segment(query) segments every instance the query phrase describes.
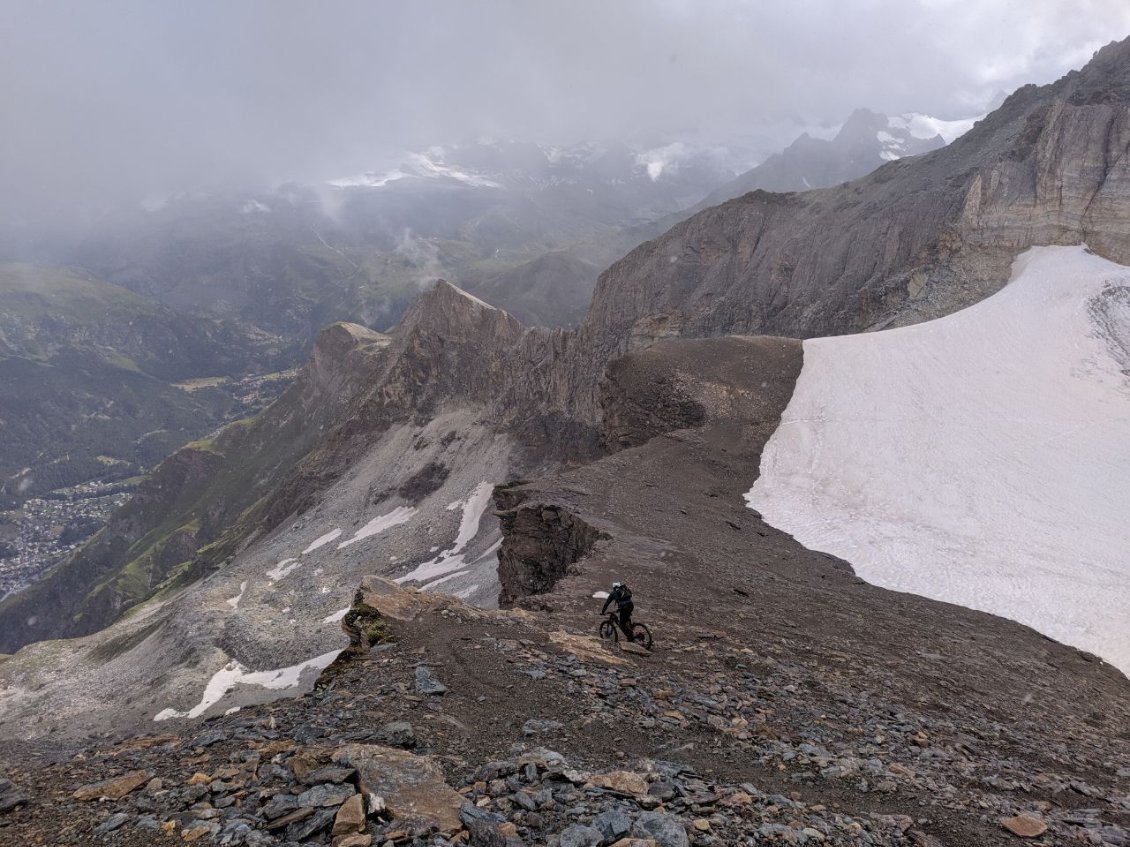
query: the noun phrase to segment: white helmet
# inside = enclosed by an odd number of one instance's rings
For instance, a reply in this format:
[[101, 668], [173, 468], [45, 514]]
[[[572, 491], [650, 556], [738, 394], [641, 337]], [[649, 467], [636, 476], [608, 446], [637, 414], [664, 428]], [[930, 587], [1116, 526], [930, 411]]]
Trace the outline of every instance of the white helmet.
[[617, 588], [621, 587], [621, 583], [617, 581], [612, 584], [613, 589], [617, 589]]

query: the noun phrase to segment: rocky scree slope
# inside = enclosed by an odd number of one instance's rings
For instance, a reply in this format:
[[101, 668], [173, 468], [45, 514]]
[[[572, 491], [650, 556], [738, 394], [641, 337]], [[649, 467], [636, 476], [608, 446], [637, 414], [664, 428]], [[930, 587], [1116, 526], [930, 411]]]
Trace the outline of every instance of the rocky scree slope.
[[[322, 844], [497, 845], [719, 847], [738, 844], [1003, 845], [1019, 843], [1015, 832], [1039, 833], [1029, 844], [1123, 844], [1130, 826], [1130, 682], [1101, 663], [1006, 620], [863, 584], [844, 562], [805, 549], [749, 512], [740, 501], [800, 370], [800, 343], [775, 337], [665, 341], [617, 361], [602, 395], [609, 425], [604, 440], [624, 448], [581, 468], [504, 489], [505, 505], [530, 512], [568, 514], [604, 533], [548, 590], [507, 611], [484, 612], [442, 595], [423, 595], [374, 577], [364, 579], [342, 624], [354, 643], [308, 696], [253, 707], [207, 722], [162, 723], [162, 734], [100, 741], [77, 755], [65, 743], [0, 741], [10, 785], [0, 784], [10, 810], [0, 817], [0, 837], [14, 841], [103, 839], [108, 843]], [[658, 636], [651, 655], [611, 650], [596, 639], [596, 591], [616, 577], [631, 581], [638, 612]], [[542, 542], [534, 524], [524, 524], [505, 539], [509, 549]]]

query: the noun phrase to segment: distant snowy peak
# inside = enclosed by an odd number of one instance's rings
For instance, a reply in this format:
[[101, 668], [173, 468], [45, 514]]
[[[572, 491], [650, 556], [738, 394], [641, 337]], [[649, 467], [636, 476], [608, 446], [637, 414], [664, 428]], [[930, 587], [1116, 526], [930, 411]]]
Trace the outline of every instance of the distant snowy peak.
[[950, 143], [973, 127], [985, 115], [957, 120], [943, 120], [919, 113], [912, 112], [886, 118], [887, 126], [875, 134], [880, 146], [880, 157], [888, 162], [909, 155], [917, 155]]
[[448, 179], [474, 187], [495, 188], [501, 187], [499, 183], [482, 175], [464, 170], [448, 164], [445, 159], [446, 151], [441, 147], [433, 147], [421, 153], [409, 153], [404, 163], [390, 170], [365, 172], [359, 175], [329, 181], [330, 186], [342, 188], [364, 187], [371, 188], [382, 188], [396, 181], [413, 178], [434, 179]]
[[570, 146], [543, 145], [527, 142], [481, 139], [473, 144], [436, 146], [406, 155], [403, 161], [395, 166], [328, 181], [332, 187], [380, 189], [405, 180], [444, 180], [476, 188], [541, 188], [562, 185], [614, 185], [676, 180], [682, 178], [721, 182], [733, 176], [736, 170], [728, 161], [725, 148], [698, 146], [682, 142], [636, 147], [620, 144], [582, 143]]

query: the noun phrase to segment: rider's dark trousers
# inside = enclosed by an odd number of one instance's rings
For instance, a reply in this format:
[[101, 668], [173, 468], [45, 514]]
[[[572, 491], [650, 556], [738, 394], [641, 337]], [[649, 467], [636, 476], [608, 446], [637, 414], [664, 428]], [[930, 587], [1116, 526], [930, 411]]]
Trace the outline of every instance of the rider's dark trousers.
[[619, 614], [619, 627], [629, 639], [633, 641], [631, 616], [634, 608], [634, 604], [629, 603], [620, 606], [618, 610]]

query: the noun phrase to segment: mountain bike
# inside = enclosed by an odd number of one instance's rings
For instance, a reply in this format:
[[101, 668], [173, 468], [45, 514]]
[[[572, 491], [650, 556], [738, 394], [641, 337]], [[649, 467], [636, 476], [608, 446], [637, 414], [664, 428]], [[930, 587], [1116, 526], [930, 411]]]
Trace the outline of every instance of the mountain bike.
[[[612, 611], [600, 625], [599, 630], [600, 639], [607, 641], [611, 640], [614, 644], [618, 644], [619, 636], [621, 632], [616, 611]], [[649, 650], [652, 648], [653, 639], [650, 631], [646, 624], [632, 621], [632, 632], [635, 643]]]

